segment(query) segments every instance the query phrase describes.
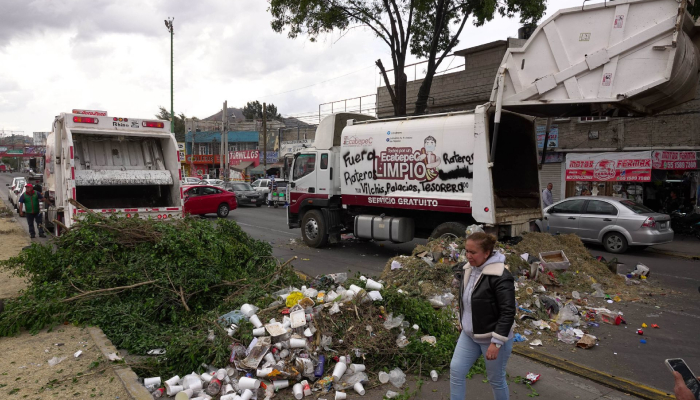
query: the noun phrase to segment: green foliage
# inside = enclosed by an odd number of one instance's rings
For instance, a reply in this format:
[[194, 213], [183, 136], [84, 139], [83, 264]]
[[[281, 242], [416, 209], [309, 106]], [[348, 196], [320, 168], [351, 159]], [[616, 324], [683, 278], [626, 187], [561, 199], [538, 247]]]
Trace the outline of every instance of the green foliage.
[[[0, 316], [0, 336], [15, 335], [23, 328], [34, 332], [66, 322], [100, 326], [114, 344], [134, 354], [144, 354], [150, 349], [165, 348], [168, 354], [139, 367], [151, 373], [177, 373], [194, 370], [203, 362], [222, 364], [228, 357], [230, 340], [216, 319], [245, 302], [256, 303], [267, 291], [299, 283], [299, 279], [291, 268], [280, 268], [278, 263], [271, 255], [271, 247], [268, 243], [251, 239], [234, 221], [220, 220], [215, 224], [205, 220], [190, 218], [168, 222], [111, 217], [106, 219], [88, 214], [76, 229], [72, 229], [51, 244], [41, 245], [35, 243], [16, 257], [2, 262], [0, 266], [28, 279], [30, 285], [17, 299], [6, 301], [5, 310]], [[89, 291], [150, 283], [127, 289], [83, 295]], [[213, 343], [206, 340], [210, 329], [217, 335]], [[85, 296], [69, 302], [65, 299], [81, 295]]]
[[[252, 120], [257, 119], [261, 119], [263, 115], [263, 105], [258, 101], [256, 100], [252, 102], [247, 102], [242, 111], [242, 112], [246, 119]], [[267, 118], [270, 119], [280, 118], [281, 116], [278, 112], [277, 108], [274, 104], [270, 103], [266, 104], [266, 108]]]
[[[180, 115], [174, 114], [174, 122], [175, 126], [174, 133], [185, 134], [185, 124], [186, 116], [181, 112]], [[154, 116], [161, 120], [165, 120], [170, 121], [171, 117], [170, 111], [168, 111], [164, 106], [159, 106], [159, 112]]]

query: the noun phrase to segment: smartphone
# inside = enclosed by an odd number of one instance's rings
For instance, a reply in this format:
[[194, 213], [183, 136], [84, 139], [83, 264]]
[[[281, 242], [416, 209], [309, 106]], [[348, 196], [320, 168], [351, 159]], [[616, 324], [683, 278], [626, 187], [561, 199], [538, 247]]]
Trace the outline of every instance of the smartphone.
[[672, 371], [676, 371], [680, 373], [684, 380], [686, 385], [690, 390], [693, 394], [696, 400], [700, 400], [700, 382], [697, 378], [692, 372], [684, 361], [685, 360], [678, 358], [673, 359], [666, 359], [665, 362]]

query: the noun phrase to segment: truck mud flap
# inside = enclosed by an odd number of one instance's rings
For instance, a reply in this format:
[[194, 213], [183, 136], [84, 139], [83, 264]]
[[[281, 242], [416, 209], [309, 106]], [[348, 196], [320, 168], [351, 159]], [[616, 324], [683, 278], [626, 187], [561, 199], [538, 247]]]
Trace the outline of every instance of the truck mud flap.
[[324, 208], [322, 210], [324, 218], [326, 222], [327, 230], [327, 234], [331, 235], [340, 233], [342, 226], [342, 220], [341, 211], [331, 210]]

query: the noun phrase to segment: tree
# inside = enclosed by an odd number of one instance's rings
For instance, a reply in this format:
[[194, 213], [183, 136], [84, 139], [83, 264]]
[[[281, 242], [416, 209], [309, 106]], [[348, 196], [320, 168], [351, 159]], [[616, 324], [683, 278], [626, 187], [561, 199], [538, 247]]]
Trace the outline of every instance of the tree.
[[274, 31], [281, 32], [287, 28], [289, 38], [295, 38], [300, 34], [307, 34], [312, 42], [321, 34], [329, 33], [337, 29], [343, 31], [363, 26], [368, 28], [389, 47], [391, 51], [394, 80], [395, 84], [393, 89], [381, 60], [376, 61], [384, 79], [385, 85], [389, 93], [396, 116], [406, 115], [406, 86], [407, 80], [404, 71], [405, 62], [411, 35], [415, 3], [428, 0], [303, 0], [270, 0], [269, 10], [273, 18], [271, 24]]
[[[252, 120], [257, 119], [261, 119], [263, 115], [263, 105], [258, 101], [256, 100], [252, 102], [248, 102], [244, 107], [242, 112], [246, 119]], [[274, 104], [270, 103], [266, 105], [267, 117], [268, 119], [272, 119], [281, 118], [281, 115], [277, 113], [277, 108]]]
[[[185, 134], [185, 124], [186, 116], [182, 113], [181, 112], [179, 116], [175, 114], [174, 121], [175, 126], [174, 131], [176, 133]], [[170, 113], [167, 109], [162, 106], [159, 106], [159, 112], [154, 116], [161, 120], [165, 120], [170, 121]]]
[[428, 63], [426, 73], [418, 93], [415, 105], [415, 115], [426, 113], [432, 82], [437, 69], [445, 58], [459, 42], [459, 37], [468, 19], [473, 17], [475, 26], [480, 26], [493, 19], [496, 14], [510, 18], [514, 17], [516, 13], [520, 13], [520, 21], [524, 24], [535, 24], [543, 15], [546, 9], [546, 0], [508, 0], [504, 2], [469, 0], [434, 0], [416, 2], [416, 17], [413, 26], [413, 38], [411, 44], [411, 53], [422, 58], [428, 58]]

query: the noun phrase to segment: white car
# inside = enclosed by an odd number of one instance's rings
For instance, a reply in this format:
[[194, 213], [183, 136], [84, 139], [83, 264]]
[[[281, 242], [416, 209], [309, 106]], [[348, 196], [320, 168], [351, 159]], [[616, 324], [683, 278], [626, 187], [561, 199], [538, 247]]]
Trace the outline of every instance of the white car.
[[210, 185], [213, 186], [218, 187], [223, 189], [224, 187], [224, 181], [219, 179], [203, 179], [202, 182], [202, 184]]
[[14, 177], [11, 184], [7, 184], [8, 188], [8, 199], [13, 206], [17, 209], [17, 204], [19, 197], [23, 189], [26, 184], [26, 179], [23, 177]]
[[181, 185], [193, 185], [200, 184], [200, 183], [202, 180], [196, 177], [184, 177], [181, 183], [183, 184]]

